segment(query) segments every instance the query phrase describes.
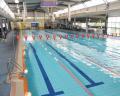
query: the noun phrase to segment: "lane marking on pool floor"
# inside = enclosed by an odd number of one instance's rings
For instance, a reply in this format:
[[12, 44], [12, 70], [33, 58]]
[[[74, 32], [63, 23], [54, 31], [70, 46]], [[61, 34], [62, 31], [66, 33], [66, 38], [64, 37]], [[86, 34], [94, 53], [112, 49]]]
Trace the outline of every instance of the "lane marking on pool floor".
[[90, 96], [94, 96], [88, 89], [76, 76], [63, 64], [58, 60], [57, 62], [69, 75], [78, 83], [80, 87], [82, 87], [85, 92]]
[[56, 49], [46, 42], [46, 46], [47, 45], [53, 50], [62, 58], [67, 61], [70, 65], [72, 67], [81, 75], [91, 84], [85, 86], [88, 88], [98, 86], [104, 84], [104, 82], [96, 82], [93, 80], [79, 68], [67, 58], [62, 54], [56, 50]]
[[[57, 62], [69, 75], [78, 83], [80, 87], [82, 87], [85, 92], [90, 96], [95, 96], [86, 88], [88, 87], [85, 87], [83, 83], [70, 71], [64, 64], [60, 63], [59, 59], [56, 57], [54, 57], [55, 61], [57, 61]], [[49, 54], [51, 53], [50, 51]]]
[[49, 92], [48, 94], [40, 95], [43, 96], [55, 96], [59, 95], [64, 94], [64, 91], [60, 91], [56, 92], [55, 91], [52, 85], [46, 72], [37, 54], [36, 50], [30, 42], [29, 44], [33, 52], [39, 67], [42, 74], [44, 80], [46, 84], [47, 88]]

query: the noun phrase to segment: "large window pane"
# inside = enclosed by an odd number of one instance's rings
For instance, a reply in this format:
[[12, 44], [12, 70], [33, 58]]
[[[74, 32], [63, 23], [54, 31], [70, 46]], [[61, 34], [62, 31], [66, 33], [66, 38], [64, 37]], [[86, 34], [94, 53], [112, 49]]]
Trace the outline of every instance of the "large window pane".
[[80, 9], [84, 8], [84, 5], [82, 4], [78, 4], [80, 5], [76, 5], [72, 7], [71, 6], [71, 11], [79, 10]]
[[120, 33], [120, 29], [118, 29], [120, 28], [116, 29], [116, 33]]
[[116, 23], [116, 28], [120, 28], [120, 23]]
[[84, 4], [88, 7], [94, 6], [106, 3], [102, 0], [91, 0], [87, 2]]
[[112, 23], [108, 23], [108, 27], [112, 27]]
[[107, 2], [111, 2], [116, 1], [118, 0], [107, 0]]
[[107, 31], [108, 34], [111, 34], [112, 32], [112, 28], [108, 28]]
[[120, 22], [120, 17], [116, 17], [116, 22]]

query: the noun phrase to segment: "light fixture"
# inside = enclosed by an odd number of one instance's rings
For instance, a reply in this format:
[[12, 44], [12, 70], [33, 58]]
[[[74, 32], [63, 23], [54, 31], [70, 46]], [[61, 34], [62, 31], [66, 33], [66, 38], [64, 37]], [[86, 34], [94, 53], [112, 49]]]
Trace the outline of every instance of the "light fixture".
[[15, 3], [19, 3], [19, 0], [15, 0]]
[[28, 70], [26, 68], [24, 71], [24, 74], [27, 74], [28, 72]]
[[24, 95], [27, 96], [32, 96], [31, 92], [28, 92]]

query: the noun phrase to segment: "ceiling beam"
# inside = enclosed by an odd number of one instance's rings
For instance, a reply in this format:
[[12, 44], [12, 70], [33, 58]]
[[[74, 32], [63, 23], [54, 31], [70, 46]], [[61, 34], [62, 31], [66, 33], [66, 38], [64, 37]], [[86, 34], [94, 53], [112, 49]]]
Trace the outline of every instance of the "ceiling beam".
[[76, 1], [68, 0], [57, 0], [59, 1], [63, 1], [65, 2], [76, 3], [80, 1]]

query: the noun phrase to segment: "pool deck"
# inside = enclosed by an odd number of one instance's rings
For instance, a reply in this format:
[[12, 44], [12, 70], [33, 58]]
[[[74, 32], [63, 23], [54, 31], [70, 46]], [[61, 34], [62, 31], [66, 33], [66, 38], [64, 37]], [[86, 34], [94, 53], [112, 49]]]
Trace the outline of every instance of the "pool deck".
[[14, 51], [13, 48], [14, 50], [12, 43], [12, 39], [11, 38], [13, 35], [11, 31], [9, 34], [8, 32], [7, 39], [3, 40], [2, 38], [0, 41], [0, 96], [9, 96], [11, 88], [10, 87], [10, 83], [8, 81], [8, 67], [7, 69], [8, 63], [8, 58], [13, 58], [14, 56]]
[[7, 77], [6, 72], [7, 74], [7, 58], [6, 60], [7, 56], [10, 56], [13, 51], [11, 50], [10, 49], [8, 53], [7, 50], [12, 48], [8, 47], [10, 48], [3, 48], [8, 45], [4, 44], [3, 45], [3, 41], [1, 42], [0, 43], [0, 53], [3, 55], [0, 55], [0, 96], [8, 96], [10, 93], [10, 84], [8, 83], [4, 83], [5, 80], [6, 82]]

